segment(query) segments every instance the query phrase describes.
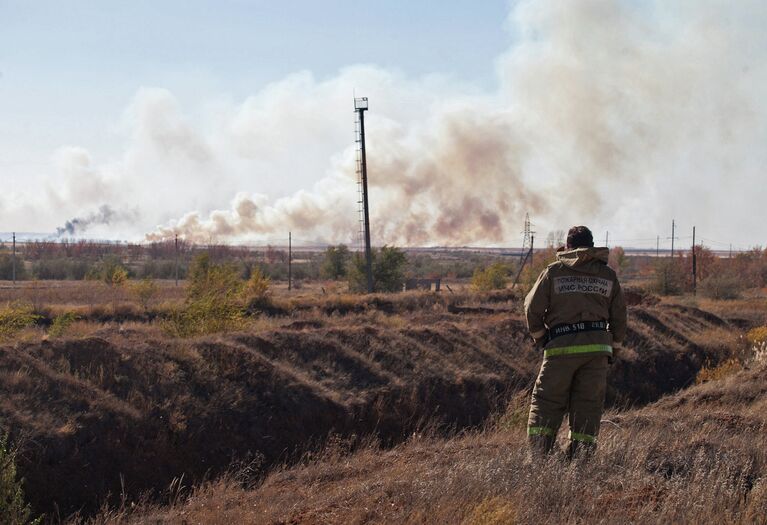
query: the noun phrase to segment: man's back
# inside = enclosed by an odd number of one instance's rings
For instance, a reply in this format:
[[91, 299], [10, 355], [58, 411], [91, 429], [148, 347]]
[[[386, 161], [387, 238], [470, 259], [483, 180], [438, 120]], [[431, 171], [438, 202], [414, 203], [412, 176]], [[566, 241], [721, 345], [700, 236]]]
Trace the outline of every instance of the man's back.
[[[624, 339], [626, 327], [625, 302], [616, 274], [607, 264], [608, 248], [594, 248], [588, 247], [559, 252], [557, 261], [549, 265], [541, 274], [525, 301], [525, 310], [530, 331], [536, 339], [548, 333], [549, 341], [546, 347], [564, 347], [593, 344], [611, 345]], [[609, 326], [609, 330], [568, 330], [568, 326], [600, 320]]]
[[525, 311], [529, 329], [538, 346], [543, 348], [543, 362], [533, 391], [528, 426], [528, 434], [533, 451], [551, 452], [563, 416], [568, 413], [570, 427], [568, 455], [572, 456], [579, 450], [594, 451], [596, 444], [605, 395], [608, 360], [613, 354], [613, 349], [622, 342], [626, 332], [626, 310], [625, 301], [615, 272], [607, 266], [608, 248], [593, 248], [593, 237], [589, 229], [583, 226], [574, 226], [568, 233], [568, 250], [557, 253], [558, 260], [543, 271], [525, 301]]

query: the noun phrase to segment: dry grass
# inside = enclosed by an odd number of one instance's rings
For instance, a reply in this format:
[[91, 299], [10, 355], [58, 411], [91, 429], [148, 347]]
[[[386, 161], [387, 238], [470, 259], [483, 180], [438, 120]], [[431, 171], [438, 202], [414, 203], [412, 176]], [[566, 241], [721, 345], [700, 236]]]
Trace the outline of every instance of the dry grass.
[[607, 414], [597, 454], [589, 461], [566, 462], [560, 455], [545, 461], [529, 461], [522, 428], [471, 433], [452, 439], [415, 437], [389, 451], [370, 447], [352, 454], [330, 454], [317, 461], [271, 474], [260, 485], [250, 490], [228, 477], [198, 487], [171, 507], [146, 506], [137, 511], [117, 511], [103, 515], [92, 523], [152, 524], [187, 523], [223, 524], [238, 523], [743, 523], [766, 523], [767, 511], [767, 369], [761, 368], [695, 387], [639, 410]]
[[[73, 309], [81, 307], [108, 306], [115, 302], [120, 303], [136, 303], [132, 293], [130, 287], [110, 287], [99, 281], [26, 281], [17, 283], [16, 289], [8, 282], [0, 282], [0, 302], [18, 300], [32, 303], [36, 308]], [[177, 288], [174, 281], [159, 280], [155, 282], [158, 288], [156, 294], [152, 299], [152, 303], [177, 302], [184, 299], [186, 292], [183, 280]]]
[[[534, 378], [540, 356], [533, 352], [520, 315], [520, 302], [514, 292], [436, 294], [419, 292], [391, 295], [353, 296], [309, 293], [301, 299], [276, 292], [272, 311], [249, 318], [239, 332], [181, 340], [169, 337], [134, 303], [43, 307], [48, 321], [68, 311], [82, 316], [53, 336], [45, 326], [29, 327], [0, 350], [0, 425], [29, 433], [37, 445], [25, 455], [19, 469], [28, 478], [28, 494], [38, 510], [50, 510], [55, 500], [63, 516], [79, 507], [92, 513], [111, 492], [113, 505], [124, 488], [127, 503], [146, 490], [154, 490], [154, 501], [170, 501], [160, 495], [175, 477], [198, 487], [196, 494], [211, 493], [197, 515], [200, 523], [218, 523], [216, 504], [240, 513], [245, 508], [261, 509], [254, 522], [285, 519], [289, 510], [298, 522], [403, 520], [432, 522], [462, 520], [493, 523], [514, 516], [520, 523], [532, 519], [519, 502], [532, 496], [516, 481], [501, 476], [525, 475], [534, 488], [554, 478], [529, 478], [523, 452], [527, 389]], [[713, 369], [739, 353], [739, 327], [689, 305], [656, 304], [644, 300], [631, 309], [627, 349], [612, 367], [607, 399], [614, 406], [638, 406], [692, 384], [702, 366]], [[270, 475], [257, 493], [274, 501], [274, 508], [251, 504], [253, 495], [228, 478], [200, 486], [200, 479], [226, 471], [232, 462], [260, 462], [259, 476], [280, 463], [294, 464], [307, 449], [313, 449], [334, 431], [358, 448], [360, 436], [373, 436], [392, 451], [370, 446], [359, 451], [352, 461], [346, 452], [326, 453], [323, 460]], [[452, 440], [423, 437], [419, 430], [427, 423], [441, 437], [456, 429], [475, 429]], [[150, 509], [169, 523], [177, 522], [169, 512], [183, 508], [182, 497], [176, 509]], [[279, 492], [294, 490], [307, 497], [307, 506]], [[491, 421], [490, 414], [511, 402], [503, 417]], [[482, 474], [482, 469], [494, 465], [510, 472]], [[622, 419], [633, 412], [612, 417], [623, 430], [627, 428]], [[469, 480], [466, 498], [460, 495], [462, 479]], [[333, 510], [321, 503], [334, 494]], [[364, 496], [366, 489], [379, 496], [374, 501]], [[414, 432], [420, 433], [404, 445], [401, 440]], [[236, 523], [238, 514], [220, 513]], [[309, 483], [290, 486], [291, 479]]]
[[767, 323], [767, 292], [763, 289], [752, 289], [743, 293], [741, 298], [733, 300], [716, 300], [704, 298], [699, 298], [697, 302], [700, 308], [713, 313], [723, 318], [730, 319], [742, 319], [754, 324], [762, 325]]

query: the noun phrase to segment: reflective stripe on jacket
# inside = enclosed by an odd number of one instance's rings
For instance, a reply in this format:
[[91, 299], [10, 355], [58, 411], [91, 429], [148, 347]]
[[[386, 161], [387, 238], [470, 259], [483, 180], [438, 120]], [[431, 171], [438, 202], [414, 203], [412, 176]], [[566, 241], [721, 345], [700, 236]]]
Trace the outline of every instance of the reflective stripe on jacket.
[[537, 339], [543, 337], [548, 329], [558, 325], [576, 323], [584, 321], [608, 321], [608, 331], [588, 331], [562, 335], [549, 341], [545, 348], [545, 357], [597, 354], [612, 354], [612, 346], [621, 344], [625, 336], [627, 319], [625, 300], [616, 274], [607, 264], [609, 248], [579, 248], [558, 253], [556, 262], [552, 263], [542, 272], [525, 300], [525, 313], [530, 333]]

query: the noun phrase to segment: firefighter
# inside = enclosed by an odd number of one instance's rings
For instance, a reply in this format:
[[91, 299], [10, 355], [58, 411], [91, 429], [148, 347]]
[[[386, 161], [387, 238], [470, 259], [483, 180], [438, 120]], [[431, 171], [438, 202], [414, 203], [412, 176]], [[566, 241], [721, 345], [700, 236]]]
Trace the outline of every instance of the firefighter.
[[571, 458], [582, 451], [591, 452], [595, 449], [604, 402], [608, 365], [625, 337], [627, 318], [625, 301], [616, 274], [607, 264], [609, 252], [607, 247], [594, 248], [592, 232], [584, 226], [575, 226], [568, 231], [566, 247], [557, 252], [557, 261], [551, 264], [542, 272], [525, 300], [525, 312], [528, 328], [538, 348], [543, 350], [543, 361], [533, 390], [527, 430], [531, 448], [534, 452], [546, 454], [552, 451], [557, 433], [565, 413], [569, 416], [569, 445], [566, 457]]

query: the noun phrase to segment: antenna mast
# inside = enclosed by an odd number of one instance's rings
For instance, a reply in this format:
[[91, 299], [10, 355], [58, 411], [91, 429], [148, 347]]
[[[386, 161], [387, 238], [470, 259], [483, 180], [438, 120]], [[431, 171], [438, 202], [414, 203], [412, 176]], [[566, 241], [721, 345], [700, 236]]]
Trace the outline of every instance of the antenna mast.
[[369, 206], [367, 176], [366, 151], [364, 121], [364, 112], [368, 110], [368, 100], [366, 96], [361, 98], [354, 98], [354, 107], [357, 114], [355, 141], [358, 145], [357, 150], [357, 166], [358, 182], [361, 195], [360, 204], [363, 206], [361, 210], [362, 214], [361, 222], [363, 223], [364, 231], [366, 266], [367, 274], [367, 292], [372, 294], [373, 290], [372, 261], [372, 254], [370, 234]]

